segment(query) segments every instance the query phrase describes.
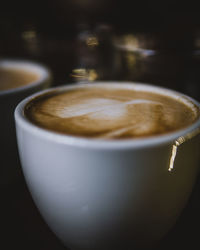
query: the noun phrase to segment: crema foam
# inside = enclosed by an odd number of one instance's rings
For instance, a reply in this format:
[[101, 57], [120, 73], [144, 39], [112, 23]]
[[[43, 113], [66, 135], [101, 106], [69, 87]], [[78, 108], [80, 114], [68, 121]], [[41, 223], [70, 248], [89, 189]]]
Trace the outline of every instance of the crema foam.
[[36, 81], [40, 78], [40, 75], [30, 71], [22, 69], [11, 67], [4, 67], [0, 65], [0, 91], [8, 90], [24, 86]]
[[102, 86], [82, 87], [66, 90], [49, 92], [36, 98], [29, 102], [25, 109], [25, 114], [28, 119], [36, 125], [49, 130], [69, 135], [93, 138], [112, 139], [123, 139], [143, 137], [165, 134], [188, 126], [194, 122], [199, 116], [199, 110], [192, 102], [183, 97], [174, 97], [163, 93], [148, 91], [148, 89], [138, 89], [122, 87], [118, 88], [104, 85]]

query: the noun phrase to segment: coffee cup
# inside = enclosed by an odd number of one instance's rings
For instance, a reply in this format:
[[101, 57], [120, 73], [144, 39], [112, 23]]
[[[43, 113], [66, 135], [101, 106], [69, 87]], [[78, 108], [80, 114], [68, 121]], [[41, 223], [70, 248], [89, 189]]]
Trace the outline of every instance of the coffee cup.
[[0, 62], [0, 114], [1, 118], [0, 129], [1, 136], [0, 145], [1, 174], [0, 183], [1, 185], [6, 186], [18, 180], [21, 174], [21, 167], [19, 166], [19, 162], [16, 141], [14, 122], [13, 116], [15, 108], [20, 101], [26, 97], [49, 86], [51, 78], [51, 74], [49, 70], [44, 66], [40, 64], [29, 61], [16, 59], [1, 59]]
[[133, 249], [140, 249], [154, 247], [167, 233], [173, 226], [188, 200], [199, 171], [200, 121], [200, 104], [189, 97], [175, 91], [147, 84], [131, 83], [98, 82], [98, 83], [75, 85], [55, 88], [40, 92], [25, 99], [16, 107], [15, 116], [18, 145], [23, 172], [28, 186], [34, 201], [44, 219], [51, 229], [64, 244], [72, 250]]

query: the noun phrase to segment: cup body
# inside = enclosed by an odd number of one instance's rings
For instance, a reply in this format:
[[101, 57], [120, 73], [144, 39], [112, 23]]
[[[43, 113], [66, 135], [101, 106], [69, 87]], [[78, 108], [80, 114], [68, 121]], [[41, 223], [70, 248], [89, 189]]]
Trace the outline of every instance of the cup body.
[[0, 147], [1, 173], [0, 184], [4, 185], [8, 185], [12, 182], [17, 180], [20, 175], [21, 168], [19, 166], [19, 160], [17, 148], [14, 119], [13, 116], [15, 108], [19, 102], [28, 96], [49, 86], [51, 79], [51, 74], [49, 70], [45, 66], [35, 63], [28, 61], [13, 59], [2, 59], [0, 62], [0, 67], [4, 67], [14, 69], [19, 69], [24, 70], [28, 72], [33, 72], [39, 75], [38, 80], [24, 86], [16, 88], [5, 90], [0, 91], [0, 114], [1, 118], [0, 129]]
[[[152, 246], [162, 238], [174, 224], [185, 205], [191, 192], [199, 170], [199, 152], [200, 140], [199, 135], [200, 119], [187, 128], [169, 134], [143, 139], [105, 141], [79, 138], [63, 135], [40, 128], [32, 124], [24, 117], [23, 112], [25, 105], [30, 101], [30, 97], [19, 104], [15, 112], [15, 116], [19, 151], [24, 175], [33, 198], [39, 210], [46, 222], [55, 234], [71, 249], [99, 249], [129, 249], [148, 248]], [[175, 142], [180, 138], [189, 138], [178, 147]]]

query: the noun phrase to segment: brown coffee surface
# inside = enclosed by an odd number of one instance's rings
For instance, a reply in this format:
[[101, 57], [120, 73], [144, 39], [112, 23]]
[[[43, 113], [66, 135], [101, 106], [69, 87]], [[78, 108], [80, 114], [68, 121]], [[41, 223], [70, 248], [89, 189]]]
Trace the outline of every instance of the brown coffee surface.
[[9, 68], [5, 67], [0, 68], [0, 91], [5, 90], [16, 88], [23, 86], [24, 86], [38, 80], [40, 76], [35, 73], [32, 73], [32, 72], [20, 69]]
[[199, 117], [199, 109], [192, 102], [188, 101], [188, 103], [183, 102], [181, 98], [175, 98], [162, 94], [145, 91], [140, 91], [132, 89], [121, 89], [105, 87], [84, 87], [65, 91], [48, 93], [32, 100], [25, 108], [25, 114], [28, 119], [35, 124], [43, 128], [64, 134], [91, 138], [122, 139], [145, 137], [156, 135], [165, 134], [185, 127], [193, 123]]

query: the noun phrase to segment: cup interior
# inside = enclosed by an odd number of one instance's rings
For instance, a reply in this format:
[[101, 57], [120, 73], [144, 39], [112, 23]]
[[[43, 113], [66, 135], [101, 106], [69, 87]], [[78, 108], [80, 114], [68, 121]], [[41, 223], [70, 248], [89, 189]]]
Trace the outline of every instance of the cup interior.
[[51, 74], [48, 68], [45, 66], [39, 63], [24, 60], [14, 59], [1, 59], [0, 62], [0, 69], [5, 70], [23, 71], [23, 72], [27, 74], [29, 73], [33, 75], [36, 75], [34, 79], [27, 83], [22, 85], [19, 84], [19, 86], [11, 88], [5, 89], [0, 90], [0, 96], [3, 95], [20, 91], [34, 87], [39, 85], [45, 81], [46, 81], [51, 78]]
[[200, 109], [200, 104], [193, 99], [178, 92], [160, 87], [154, 86], [153, 85], [130, 82], [117, 83], [111, 82], [97, 82], [90, 84], [86, 83], [77, 85], [62, 86], [45, 90], [37, 93], [27, 98], [19, 104], [15, 111], [15, 118], [20, 125], [36, 134], [43, 137], [47, 137], [51, 140], [66, 144], [70, 144], [87, 147], [112, 149], [116, 148], [120, 149], [130, 147], [146, 147], [151, 146], [157, 144], [169, 143], [169, 141], [173, 141], [182, 136], [192, 133], [200, 128], [200, 117], [193, 123], [187, 127], [176, 131], [170, 132], [167, 134], [145, 138], [121, 140], [101, 140], [91, 139], [80, 137], [76, 137], [72, 135], [61, 134], [39, 127], [31, 122], [24, 115], [24, 110], [26, 106], [31, 100], [36, 99], [42, 95], [51, 93], [56, 92], [60, 92], [72, 89], [88, 87], [92, 87], [96, 86], [100, 87], [123, 88], [151, 91], [171, 96], [173, 98], [178, 99], [186, 104], [192, 107], [192, 104], [195, 104]]

